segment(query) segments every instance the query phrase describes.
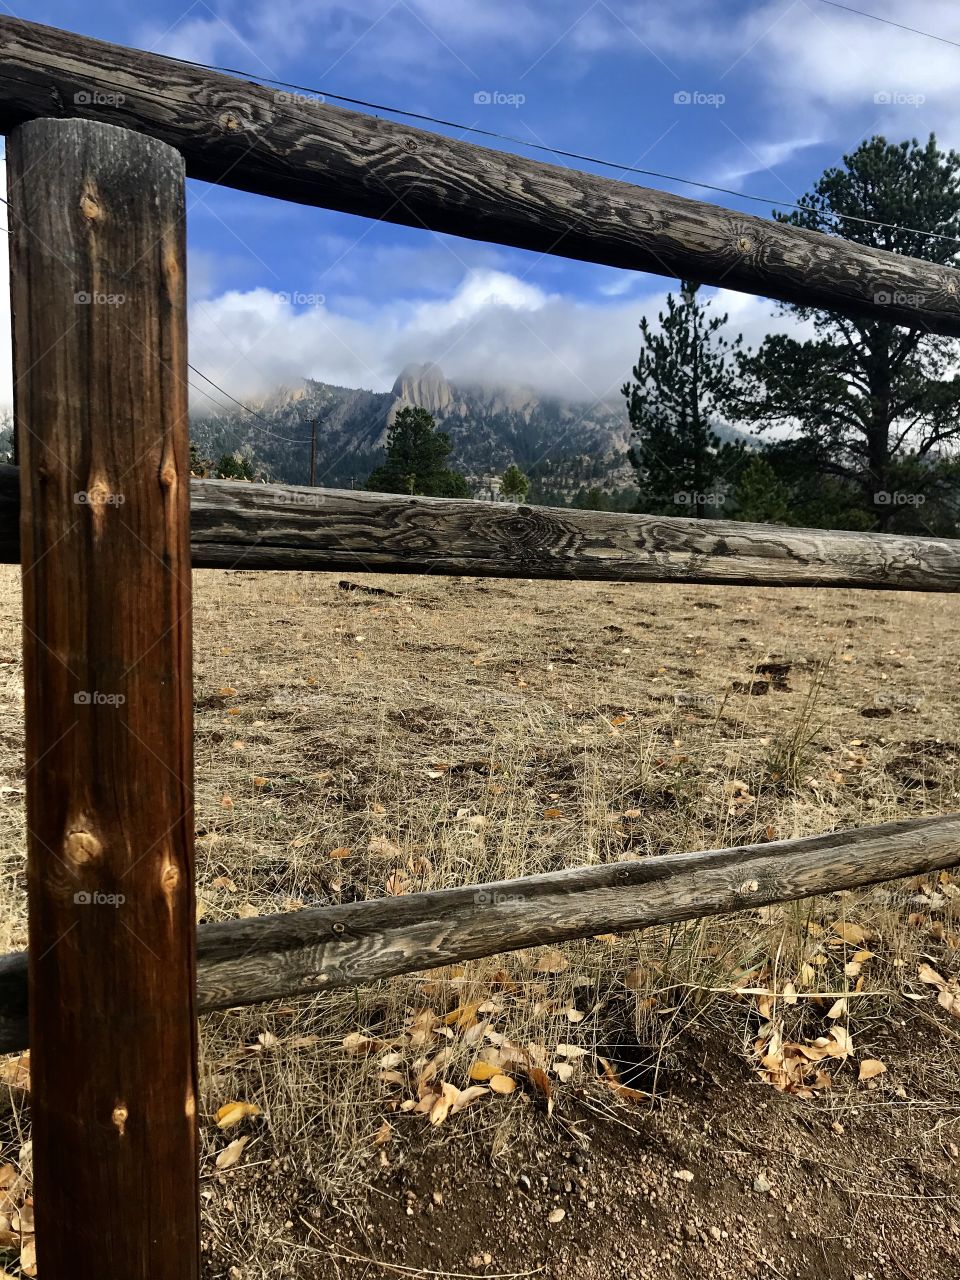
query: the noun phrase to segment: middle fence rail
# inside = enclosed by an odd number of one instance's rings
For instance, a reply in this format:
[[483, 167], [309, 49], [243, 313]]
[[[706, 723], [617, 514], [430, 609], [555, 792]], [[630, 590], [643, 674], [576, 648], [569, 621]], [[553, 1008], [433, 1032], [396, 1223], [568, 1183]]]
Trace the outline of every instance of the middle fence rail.
[[[191, 485], [191, 547], [193, 567], [252, 570], [338, 570], [628, 582], [670, 582], [781, 587], [831, 587], [960, 592], [960, 542], [954, 539], [772, 526], [725, 520], [595, 512], [503, 503], [392, 495], [370, 492], [194, 479]], [[19, 562], [19, 474], [17, 468], [0, 465], [0, 563]]]

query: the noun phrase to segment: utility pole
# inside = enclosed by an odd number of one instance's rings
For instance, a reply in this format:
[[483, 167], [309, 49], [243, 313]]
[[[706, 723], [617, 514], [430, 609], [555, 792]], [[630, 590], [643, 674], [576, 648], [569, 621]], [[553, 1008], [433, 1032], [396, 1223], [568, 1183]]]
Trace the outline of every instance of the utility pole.
[[312, 438], [311, 449], [310, 472], [310, 487], [316, 487], [316, 455], [317, 437], [318, 417], [312, 418]]

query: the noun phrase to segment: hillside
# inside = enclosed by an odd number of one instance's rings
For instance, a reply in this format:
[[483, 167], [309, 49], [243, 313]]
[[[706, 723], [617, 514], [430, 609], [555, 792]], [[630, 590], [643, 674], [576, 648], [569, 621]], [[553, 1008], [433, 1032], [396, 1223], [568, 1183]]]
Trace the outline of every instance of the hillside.
[[625, 459], [631, 434], [623, 399], [584, 403], [543, 396], [527, 388], [452, 384], [436, 364], [407, 365], [388, 393], [342, 387], [306, 379], [299, 388], [282, 390], [252, 406], [259, 417], [241, 411], [196, 418], [191, 427], [192, 437], [206, 457], [239, 450], [256, 460], [267, 477], [287, 483], [307, 483], [309, 474], [311, 419], [319, 418], [317, 482], [334, 487], [360, 487], [381, 458], [388, 426], [401, 406], [412, 405], [426, 408], [449, 435], [453, 446], [452, 465], [466, 474], [481, 497], [492, 478], [514, 461], [538, 480], [540, 489], [568, 497], [583, 485], [620, 488], [634, 484], [634, 472]]

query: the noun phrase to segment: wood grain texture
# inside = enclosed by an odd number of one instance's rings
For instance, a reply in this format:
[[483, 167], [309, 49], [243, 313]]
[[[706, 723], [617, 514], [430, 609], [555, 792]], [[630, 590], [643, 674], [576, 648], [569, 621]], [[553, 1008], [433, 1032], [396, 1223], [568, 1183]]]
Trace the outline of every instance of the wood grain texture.
[[952, 335], [960, 335], [960, 272], [682, 197], [517, 156], [245, 82], [236, 78], [5, 16], [0, 21], [0, 128], [40, 115], [81, 115], [138, 129], [169, 142], [183, 152], [190, 176], [266, 195], [551, 254], [707, 283], [793, 302], [868, 315]]
[[[198, 1007], [203, 1012], [357, 984], [522, 948], [612, 932], [622, 932], [745, 909], [927, 872], [960, 863], [960, 815], [948, 815], [784, 841], [579, 868], [513, 880], [201, 926], [198, 932]], [[7, 1052], [26, 1046], [26, 957], [14, 953], [0, 959], [0, 1051]]]
[[198, 1232], [190, 584], [183, 161], [170, 146], [141, 134], [83, 120], [36, 120], [14, 130], [9, 140], [15, 397], [21, 488], [33, 1144], [39, 1272], [47, 1280], [106, 1275], [119, 1280], [187, 1280], [198, 1275]]
[[[607, 513], [287, 486], [196, 480], [192, 482], [191, 530], [193, 567], [251, 570], [340, 570], [634, 582], [665, 582], [796, 587], [850, 587], [945, 592], [960, 591], [960, 540], [769, 526], [717, 520]], [[0, 465], [0, 562], [17, 562], [18, 469]]]

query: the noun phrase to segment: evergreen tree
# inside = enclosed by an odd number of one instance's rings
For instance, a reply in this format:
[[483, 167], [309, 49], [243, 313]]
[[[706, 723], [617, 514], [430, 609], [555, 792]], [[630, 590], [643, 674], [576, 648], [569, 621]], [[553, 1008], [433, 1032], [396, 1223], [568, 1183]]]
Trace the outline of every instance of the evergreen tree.
[[521, 503], [525, 501], [530, 487], [530, 482], [528, 478], [515, 463], [511, 463], [504, 473], [501, 480], [501, 494], [510, 501]]
[[731, 374], [731, 356], [737, 352], [742, 339], [728, 340], [719, 332], [728, 316], [709, 316], [709, 304], [698, 300], [698, 285], [683, 281], [679, 298], [668, 293], [666, 312], [659, 315], [659, 332], [655, 332], [645, 316], [640, 325], [644, 345], [633, 373], [634, 382], [623, 386], [636, 443], [628, 456], [636, 469], [642, 497], [638, 509], [659, 513], [695, 512], [699, 515], [718, 515], [724, 492], [743, 455], [742, 446], [721, 442], [713, 427], [724, 419]]
[[373, 471], [366, 483], [366, 488], [374, 491], [460, 498], [471, 498], [470, 488], [464, 476], [445, 465], [451, 450], [448, 434], [437, 430], [432, 416], [423, 408], [407, 406], [399, 411], [388, 431], [385, 462]]
[[767, 459], [756, 453], [750, 456], [741, 469], [732, 496], [732, 510], [725, 510], [724, 515], [737, 520], [759, 523], [790, 523], [790, 508], [788, 491]]
[[[761, 427], [797, 428], [797, 434], [771, 451], [780, 475], [795, 489], [799, 518], [806, 524], [823, 517], [844, 527], [953, 532], [956, 521], [941, 499], [952, 483], [952, 459], [960, 434], [960, 377], [954, 372], [960, 347], [957, 341], [875, 318], [854, 318], [790, 305], [786, 310], [813, 322], [815, 337], [804, 341], [778, 333], [767, 338], [756, 354], [740, 354], [740, 370], [746, 381], [740, 414]], [[893, 144], [874, 136], [844, 158], [842, 166], [827, 169], [795, 211], [774, 216], [799, 227], [834, 232], [850, 240], [943, 264], [957, 265], [960, 230], [960, 154], [940, 151], [933, 135], [923, 147], [916, 141]], [[891, 292], [878, 288], [878, 299], [894, 300]]]
[[213, 473], [215, 478], [222, 479], [232, 479], [251, 482], [255, 479], [252, 463], [239, 453], [230, 454], [225, 453], [220, 458]]

